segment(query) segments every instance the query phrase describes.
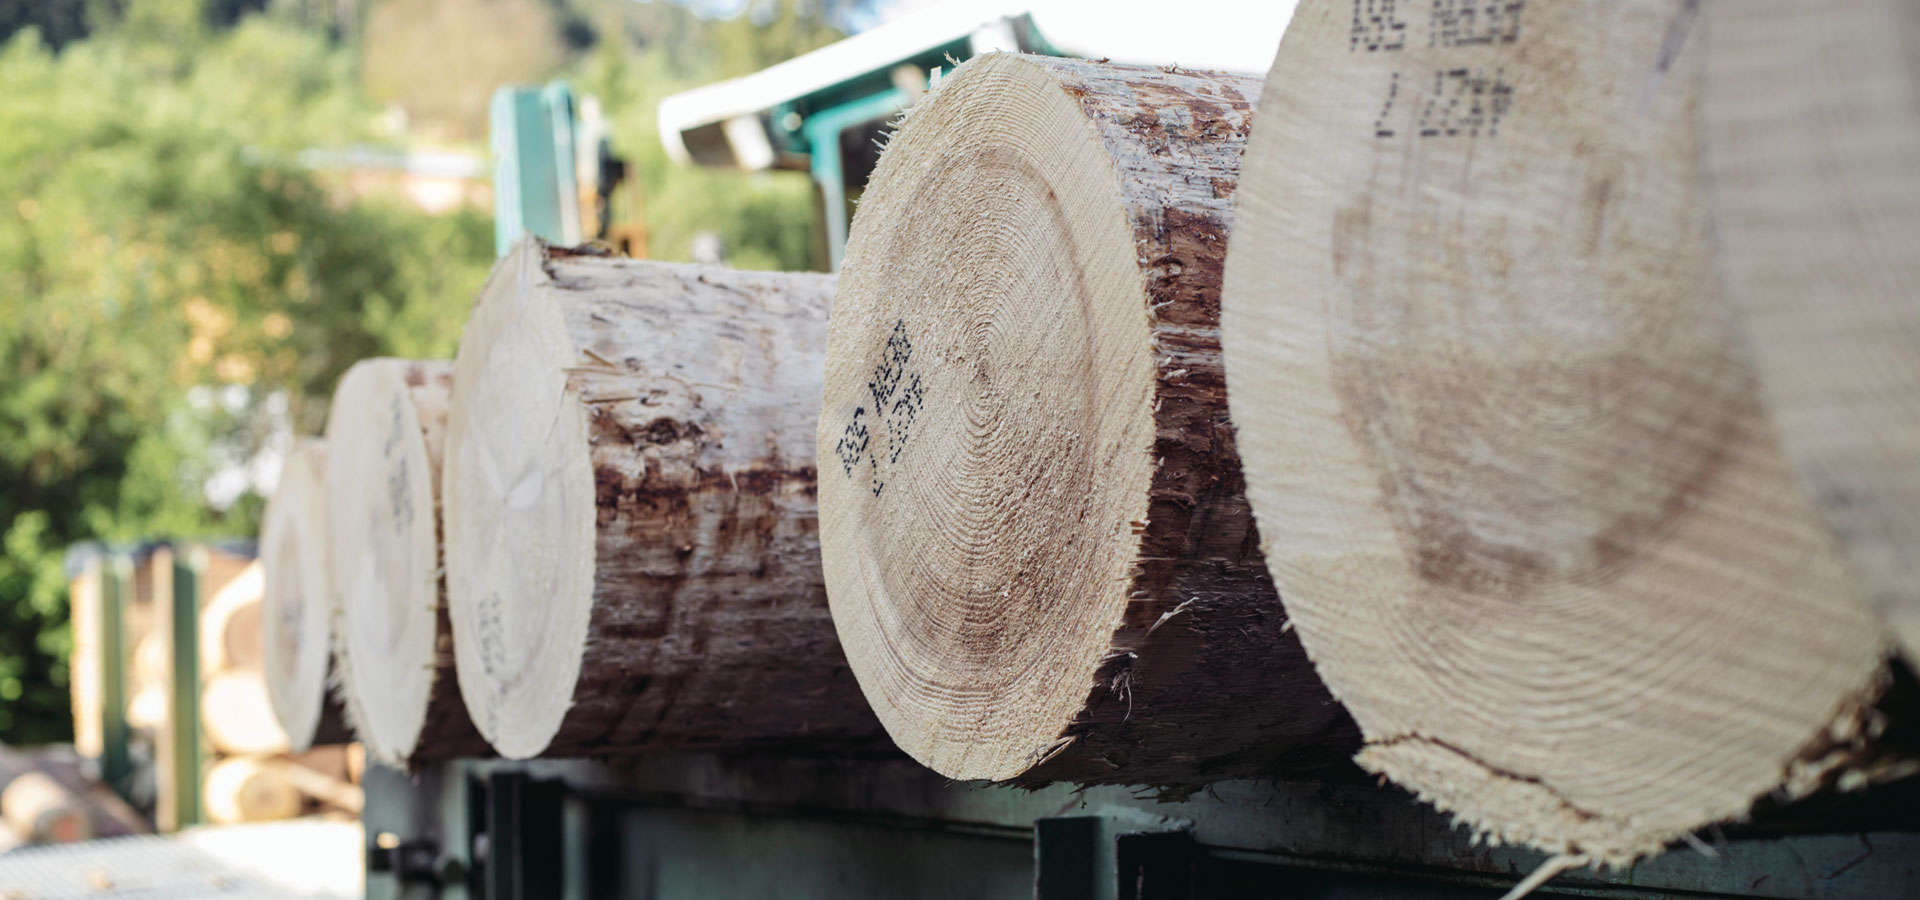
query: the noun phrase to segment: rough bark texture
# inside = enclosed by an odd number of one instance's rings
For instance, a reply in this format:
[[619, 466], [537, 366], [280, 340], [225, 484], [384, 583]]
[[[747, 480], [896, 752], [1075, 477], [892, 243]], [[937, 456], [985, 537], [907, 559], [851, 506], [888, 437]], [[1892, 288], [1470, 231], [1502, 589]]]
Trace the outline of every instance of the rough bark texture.
[[331, 686], [337, 680], [330, 662], [327, 682], [329, 686], [325, 692], [320, 717], [312, 733], [303, 741], [293, 741], [292, 749], [297, 752], [316, 747], [352, 743], [356, 738], [346, 715], [344, 706]]
[[1154, 477], [1126, 619], [1114, 634], [1111, 653], [1089, 690], [1085, 714], [1061, 737], [1074, 741], [1022, 780], [1037, 783], [1055, 781], [1193, 784], [1234, 776], [1339, 766], [1358, 748], [1358, 729], [1321, 683], [1295, 635], [1264, 562], [1228, 414], [1219, 327], [1222, 272], [1231, 225], [1234, 192], [1260, 80], [1205, 72], [1097, 64], [1035, 57], [1080, 104], [1114, 161], [1136, 246], [1156, 367]]
[[[834, 281], [827, 275], [744, 272], [603, 258], [555, 248], [532, 247], [523, 287], [560, 312], [572, 356], [564, 391], [584, 406], [595, 509], [590, 620], [569, 710], [541, 756], [598, 755], [658, 747], [831, 751], [885, 748], [883, 732], [859, 694], [831, 625], [820, 567], [812, 448], [827, 314]], [[501, 630], [499, 608], [457, 596], [454, 601], [476, 618], [483, 662], [491, 673], [499, 653], [488, 636]], [[476, 703], [476, 716], [501, 715]]]

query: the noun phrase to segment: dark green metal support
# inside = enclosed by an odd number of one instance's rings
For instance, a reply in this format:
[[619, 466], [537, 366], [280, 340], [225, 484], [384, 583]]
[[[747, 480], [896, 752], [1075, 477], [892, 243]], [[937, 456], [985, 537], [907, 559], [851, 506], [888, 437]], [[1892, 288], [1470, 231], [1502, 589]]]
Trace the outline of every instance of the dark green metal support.
[[810, 171], [822, 193], [831, 268], [837, 271], [844, 253], [848, 230], [845, 175], [840, 147], [841, 135], [847, 128], [887, 117], [905, 108], [913, 98], [905, 91], [893, 88], [817, 112], [806, 120], [802, 127], [810, 152]]
[[129, 749], [130, 728], [127, 719], [127, 645], [125, 631], [125, 612], [132, 592], [133, 570], [131, 557], [121, 552], [108, 552], [102, 562], [98, 629], [99, 641], [100, 706], [102, 749], [100, 763], [102, 780], [123, 798], [131, 797], [132, 771]]
[[171, 672], [167, 759], [172, 789], [172, 828], [181, 828], [204, 822], [201, 791], [203, 759], [200, 701], [200, 654], [198, 625], [202, 601], [202, 576], [206, 562], [205, 549], [196, 545], [176, 545], [172, 555], [172, 589], [169, 615]]
[[494, 163], [496, 255], [502, 258], [522, 236], [530, 233], [556, 244], [578, 244], [581, 238], [573, 141], [573, 103], [570, 89], [561, 82], [543, 88], [503, 87], [494, 92], [490, 107], [490, 140]]

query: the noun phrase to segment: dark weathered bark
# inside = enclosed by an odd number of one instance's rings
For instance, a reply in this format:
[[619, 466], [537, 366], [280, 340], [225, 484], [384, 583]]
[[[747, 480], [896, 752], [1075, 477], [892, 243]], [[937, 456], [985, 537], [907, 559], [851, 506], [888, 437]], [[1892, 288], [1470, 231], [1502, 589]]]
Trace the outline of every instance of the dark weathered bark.
[[1109, 661], [1097, 672], [1083, 716], [1064, 734], [1075, 743], [1022, 779], [1039, 783], [1053, 780], [1188, 784], [1285, 768], [1296, 771], [1343, 765], [1359, 744], [1356, 726], [1321, 683], [1295, 635], [1261, 554], [1228, 414], [1219, 334], [1220, 290], [1240, 164], [1259, 81], [1180, 70], [1145, 69], [1040, 59], [1081, 104], [1116, 163], [1146, 288], [1144, 300], [1158, 372], [1153, 402], [1157, 424], [1150, 506], [1124, 621], [1115, 632]]

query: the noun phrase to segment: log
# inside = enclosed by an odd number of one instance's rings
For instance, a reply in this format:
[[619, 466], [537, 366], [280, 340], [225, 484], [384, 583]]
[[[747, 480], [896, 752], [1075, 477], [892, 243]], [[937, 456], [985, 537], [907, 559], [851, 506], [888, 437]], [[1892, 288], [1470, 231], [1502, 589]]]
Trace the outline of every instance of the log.
[[1911, 662], [1920, 662], [1920, 397], [1920, 312], [1914, 301], [1920, 262], [1909, 250], [1920, 237], [1920, 89], [1911, 74], [1920, 64], [1920, 7], [1905, 0], [1862, 0], [1820, 5], [1762, 0], [1707, 6], [1706, 147], [1721, 283], [1742, 314], [1782, 444]]
[[1267, 560], [1321, 675], [1358, 721], [1367, 743], [1357, 759], [1496, 839], [1615, 864], [1652, 853], [1710, 823], [1743, 816], [1757, 798], [1912, 771], [1880, 754], [1886, 637], [1778, 448], [1732, 308], [1715, 290], [1700, 123], [1703, 36], [1692, 0], [1504, 4], [1476, 18], [1463, 5], [1308, 0], [1300, 4], [1267, 80], [1245, 164], [1223, 311], [1229, 395]]
[[341, 693], [350, 722], [374, 759], [406, 770], [430, 760], [487, 754], [487, 748], [468, 716], [455, 679], [451, 629], [444, 600], [440, 528], [440, 478], [452, 369], [449, 362], [377, 359], [360, 361], [343, 376], [330, 406], [326, 481], [331, 582], [338, 614], [336, 643]]
[[73, 642], [68, 667], [75, 747], [82, 755], [97, 759], [103, 756], [105, 744], [103, 733], [104, 714], [101, 675], [101, 639], [100, 618], [105, 588], [106, 564], [98, 552], [85, 555], [80, 570], [69, 581], [69, 617]]
[[133, 809], [106, 785], [98, 781], [92, 765], [70, 747], [55, 745], [39, 747], [23, 755], [7, 749], [0, 749], [0, 771], [19, 765], [14, 761], [26, 757], [26, 766], [47, 775], [82, 802], [88, 811], [88, 830], [93, 838], [102, 838], [153, 833], [153, 824]]
[[286, 777], [286, 766], [281, 761], [244, 757], [234, 757], [217, 762], [207, 773], [203, 794], [208, 818], [216, 824], [230, 824], [287, 819], [300, 815], [303, 797], [293, 782]]
[[509, 758], [621, 753], [657, 747], [826, 753], [884, 748], [884, 737], [861, 698], [835, 640], [819, 565], [812, 451], [831, 278], [599, 258], [527, 242], [494, 268], [461, 340], [445, 477], [449, 589], [462, 694], [494, 749]]
[[326, 542], [325, 443], [307, 438], [297, 443], [286, 459], [278, 485], [264, 513], [260, 542], [264, 584], [261, 619], [263, 665], [272, 707], [295, 753], [314, 746], [347, 742], [353, 738], [336, 691], [337, 675], [333, 662], [333, 604]]
[[256, 561], [210, 598], [201, 610], [199, 626], [199, 639], [203, 663], [208, 673], [230, 670], [261, 670], [264, 662], [262, 603], [265, 582], [262, 565]]
[[171, 675], [167, 657], [167, 648], [164, 636], [156, 631], [141, 637], [134, 646], [129, 687], [132, 696], [128, 703], [127, 721], [132, 728], [139, 731], [156, 732], [166, 724], [169, 704], [167, 692]]
[[821, 543], [835, 621], [864, 691], [899, 746], [950, 778], [1181, 786], [1278, 771], [1317, 772], [1340, 764], [1358, 742], [1351, 722], [1315, 678], [1259, 555], [1227, 413], [1218, 343], [1218, 294], [1238, 165], [1259, 82], [1241, 76], [992, 54], [966, 63], [917, 106], [889, 144], [860, 205], [835, 301], [819, 440]]
[[275, 758], [262, 761], [262, 765], [295, 789], [300, 794], [327, 806], [356, 815], [363, 813], [364, 795], [361, 788], [342, 777], [316, 770], [295, 760]]
[[38, 755], [0, 745], [0, 824], [21, 842], [39, 844], [77, 842], [95, 837], [92, 809], [75, 786], [65, 783], [56, 771], [47, 771]]
[[49, 775], [38, 771], [25, 771], [5, 780], [4, 789], [0, 789], [0, 821], [25, 841], [31, 843], [69, 843], [86, 840], [93, 836], [92, 821], [87, 805], [81, 798]]
[[201, 719], [209, 744], [219, 753], [237, 755], [267, 755], [287, 752], [292, 744], [273, 709], [264, 677], [261, 673], [241, 670], [216, 674], [205, 680], [201, 702]]

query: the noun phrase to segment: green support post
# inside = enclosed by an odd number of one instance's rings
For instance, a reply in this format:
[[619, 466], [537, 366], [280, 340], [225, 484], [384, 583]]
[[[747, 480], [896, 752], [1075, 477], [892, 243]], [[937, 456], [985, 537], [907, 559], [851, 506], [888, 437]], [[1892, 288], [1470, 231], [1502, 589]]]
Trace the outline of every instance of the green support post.
[[553, 243], [571, 245], [581, 241], [573, 148], [573, 105], [570, 89], [562, 82], [544, 88], [502, 87], [495, 91], [490, 104], [490, 143], [494, 161], [496, 255], [503, 258], [523, 235], [531, 233]]
[[123, 798], [129, 797], [131, 788], [130, 730], [127, 719], [127, 645], [125, 633], [125, 612], [132, 590], [133, 561], [123, 552], [108, 552], [102, 566], [102, 587], [99, 608], [99, 657], [102, 753], [100, 763], [102, 780]]
[[837, 272], [844, 254], [848, 231], [848, 217], [846, 207], [845, 175], [840, 148], [840, 135], [849, 127], [889, 116], [906, 107], [912, 98], [907, 92], [893, 88], [817, 112], [808, 118], [802, 127], [810, 158], [810, 173], [821, 189], [831, 269]]
[[200, 706], [200, 680], [199, 616], [202, 605], [202, 576], [206, 562], [205, 550], [197, 545], [176, 545], [172, 557], [171, 609], [169, 614], [171, 670], [168, 728], [168, 759], [172, 790], [172, 828], [184, 828], [204, 821], [202, 806], [202, 738]]

